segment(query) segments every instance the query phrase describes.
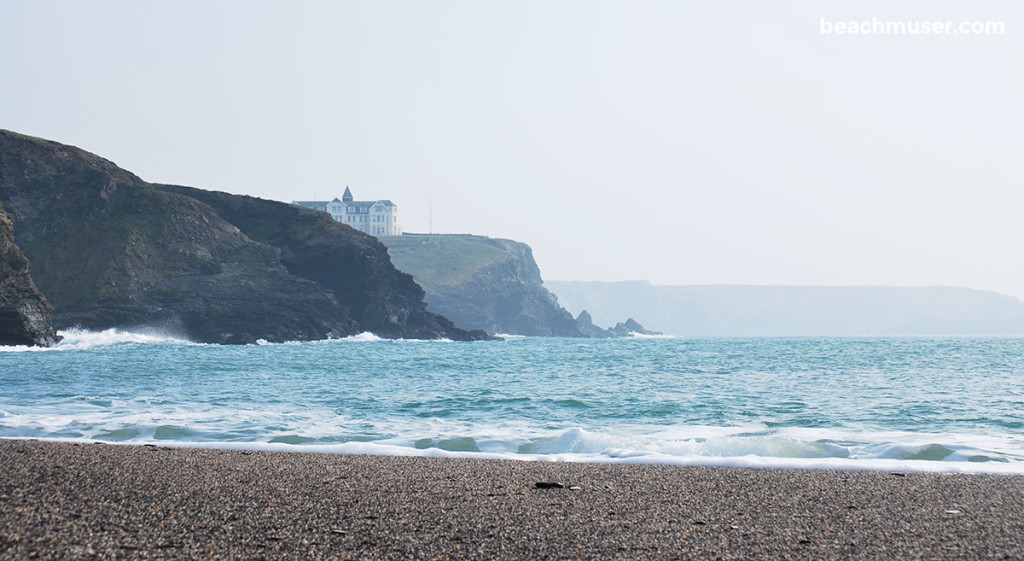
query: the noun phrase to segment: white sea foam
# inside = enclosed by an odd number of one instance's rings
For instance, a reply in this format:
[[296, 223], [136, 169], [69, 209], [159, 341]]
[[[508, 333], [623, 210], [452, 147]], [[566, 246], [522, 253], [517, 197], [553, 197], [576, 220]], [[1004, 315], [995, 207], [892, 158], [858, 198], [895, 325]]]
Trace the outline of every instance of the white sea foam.
[[[131, 445], [154, 444], [162, 446], [181, 448], [241, 450], [399, 456], [533, 461], [668, 465], [722, 467], [851, 470], [937, 473], [992, 474], [1024, 475], [1024, 465], [1013, 463], [954, 461], [900, 460], [882, 458], [870, 459], [830, 458], [801, 458], [762, 456], [750, 454], [735, 456], [708, 456], [692, 455], [678, 456], [653, 453], [614, 451], [606, 453], [523, 454], [487, 451], [453, 451], [434, 447], [420, 449], [380, 442], [364, 442], [358, 441], [330, 444], [315, 443], [293, 444], [282, 442], [204, 442], [156, 440], [147, 439], [105, 443], [115, 445]], [[96, 442], [95, 440], [79, 438], [53, 438], [49, 440], [72, 442]], [[6, 436], [11, 439], [37, 439], [33, 437]]]
[[342, 338], [330, 339], [325, 340], [325, 342], [379, 342], [384, 340], [384, 339], [370, 332], [363, 332], [358, 334]]
[[79, 329], [72, 329], [57, 332], [64, 338], [55, 348], [60, 349], [82, 349], [100, 346], [108, 346], [122, 344], [196, 344], [182, 337], [156, 330], [123, 331], [115, 328], [97, 332]]
[[20, 345], [12, 345], [8, 346], [4, 345], [0, 345], [0, 353], [11, 353], [34, 352], [50, 351], [54, 349], [51, 347], [44, 347]]
[[674, 339], [678, 338], [677, 336], [665, 334], [654, 334], [646, 333], [630, 332], [629, 334], [630, 338], [637, 339]]
[[419, 343], [439, 342], [450, 343], [454, 341], [448, 338], [430, 339], [406, 339], [402, 338], [396, 339], [387, 339], [380, 337], [369, 331], [341, 338], [331, 338], [312, 342], [321, 344], [328, 343], [361, 343], [378, 342]]
[[154, 330], [125, 331], [113, 328], [102, 331], [91, 331], [77, 328], [67, 329], [56, 332], [63, 338], [57, 345], [50, 347], [18, 346], [0, 347], [0, 352], [36, 352], [82, 350], [98, 347], [105, 347], [124, 344], [165, 344], [198, 345], [178, 336]]
[[791, 429], [755, 434], [756, 427], [620, 427], [612, 431], [589, 430], [579, 427], [542, 431], [523, 422], [475, 427], [442, 419], [396, 420], [369, 425], [361, 419], [348, 418], [327, 410], [306, 411], [299, 415], [273, 410], [235, 411], [225, 420], [225, 412], [215, 408], [147, 410], [136, 404], [115, 400], [84, 399], [92, 403], [92, 413], [81, 411], [70, 414], [6, 409], [0, 416], [4, 438], [48, 438], [212, 448], [275, 450], [352, 454], [370, 454], [581, 462], [826, 469], [858, 469], [937, 472], [1024, 474], [1024, 445], [1017, 436], [925, 435], [914, 433], [864, 433], [835, 431], [831, 429]]

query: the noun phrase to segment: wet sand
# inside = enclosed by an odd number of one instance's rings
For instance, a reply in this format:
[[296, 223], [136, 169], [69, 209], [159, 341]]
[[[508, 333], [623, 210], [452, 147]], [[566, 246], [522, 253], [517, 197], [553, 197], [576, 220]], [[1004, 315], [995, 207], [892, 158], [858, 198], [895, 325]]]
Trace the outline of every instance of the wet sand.
[[[718, 468], [504, 461], [237, 451], [0, 440], [0, 559], [796, 559], [1024, 559], [1024, 476], [961, 475], [813, 470]], [[540, 489], [537, 482], [559, 482], [565, 487]]]

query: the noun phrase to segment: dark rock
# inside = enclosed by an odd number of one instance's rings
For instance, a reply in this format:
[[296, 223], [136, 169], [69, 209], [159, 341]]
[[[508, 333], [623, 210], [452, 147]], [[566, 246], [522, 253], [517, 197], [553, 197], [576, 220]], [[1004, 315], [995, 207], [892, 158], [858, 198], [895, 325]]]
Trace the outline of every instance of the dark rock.
[[592, 338], [608, 338], [615, 337], [615, 335], [607, 329], [603, 329], [593, 324], [591, 315], [585, 310], [582, 310], [575, 321], [581, 332], [586, 336]]
[[202, 342], [229, 343], [322, 339], [372, 331], [383, 337], [472, 339], [486, 336], [458, 330], [444, 318], [426, 312], [419, 286], [393, 268], [383, 247], [365, 235], [330, 220], [327, 215], [281, 203], [185, 188], [152, 185], [106, 160], [73, 147], [0, 130], [0, 198], [18, 221], [20, 246], [32, 263], [35, 281], [54, 306], [56, 327], [79, 326], [90, 329], [151, 327]]
[[628, 337], [635, 334], [646, 335], [661, 335], [661, 332], [647, 330], [638, 322], [631, 318], [629, 318], [624, 322], [620, 322], [610, 329], [617, 337]]
[[575, 320], [580, 329], [587, 337], [596, 338], [610, 338], [629, 337], [636, 334], [649, 335], [661, 335], [660, 332], [646, 330], [643, 326], [631, 318], [624, 322], [617, 323], [614, 327], [607, 329], [603, 329], [593, 324], [591, 315], [584, 309]]
[[52, 308], [45, 298], [36, 287], [29, 273], [29, 262], [15, 243], [13, 222], [11, 217], [0, 203], [0, 345], [16, 345], [51, 346], [59, 341], [60, 337], [54, 332], [52, 325]]

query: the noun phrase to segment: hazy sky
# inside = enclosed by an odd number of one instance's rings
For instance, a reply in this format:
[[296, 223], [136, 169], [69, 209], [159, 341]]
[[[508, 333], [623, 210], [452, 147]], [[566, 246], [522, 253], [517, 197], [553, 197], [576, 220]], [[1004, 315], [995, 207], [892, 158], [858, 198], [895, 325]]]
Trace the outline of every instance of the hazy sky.
[[[283, 200], [339, 197], [347, 184], [359, 199], [389, 198], [397, 203], [405, 231], [425, 232], [432, 200], [434, 230], [513, 238], [531, 244], [546, 279], [583, 280], [645, 279], [661, 284], [699, 283], [961, 285], [1024, 296], [1024, 5], [1019, 0], [981, 1], [543, 1], [188, 2], [0, 0], [0, 127], [56, 140], [100, 154], [149, 181], [181, 184]], [[822, 35], [822, 21], [998, 21], [1006, 27], [1000, 35]]]

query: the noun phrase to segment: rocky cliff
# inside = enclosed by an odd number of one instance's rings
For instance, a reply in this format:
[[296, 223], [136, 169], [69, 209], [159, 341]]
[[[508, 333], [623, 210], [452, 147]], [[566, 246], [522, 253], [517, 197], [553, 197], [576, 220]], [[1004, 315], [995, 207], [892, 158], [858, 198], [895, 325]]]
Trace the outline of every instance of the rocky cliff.
[[558, 304], [557, 300], [543, 285], [539, 269], [528, 245], [509, 240], [470, 235], [448, 235], [410, 235], [382, 238], [396, 267], [410, 274], [424, 288], [429, 309], [450, 318], [458, 325], [487, 332], [539, 336], [584, 337], [571, 315]]
[[479, 339], [487, 336], [483, 333], [466, 334], [443, 315], [427, 312], [423, 290], [410, 275], [395, 269], [390, 260], [387, 249], [378, 239], [336, 222], [326, 213], [311, 210], [300, 206], [179, 186], [158, 186], [161, 190], [184, 195], [207, 204], [251, 239], [281, 249], [281, 264], [293, 275], [314, 282], [327, 289], [363, 329], [384, 337], [426, 338], [450, 337]]
[[[0, 130], [0, 199], [19, 223], [19, 245], [33, 264], [34, 280], [56, 309], [55, 324], [59, 327], [78, 325], [89, 329], [154, 327], [198, 341], [224, 343], [320, 339], [376, 330], [384, 337], [472, 339], [482, 337], [456, 328], [449, 321], [426, 312], [419, 287], [392, 266], [385, 250], [370, 237], [331, 220], [326, 215], [280, 203], [179, 187], [152, 185], [106, 160], [73, 147]], [[326, 264], [313, 272], [302, 267], [312, 259]], [[247, 211], [259, 216], [241, 219]]]
[[24, 345], [51, 346], [60, 340], [54, 332], [52, 326], [52, 308], [33, 283], [29, 273], [29, 263], [15, 243], [12, 219], [0, 203], [0, 345]]

